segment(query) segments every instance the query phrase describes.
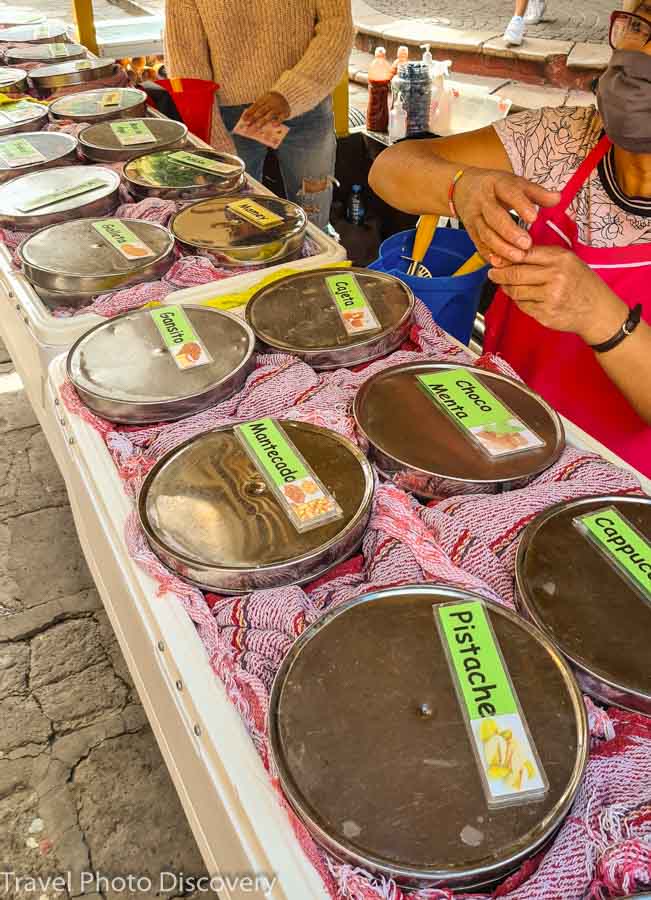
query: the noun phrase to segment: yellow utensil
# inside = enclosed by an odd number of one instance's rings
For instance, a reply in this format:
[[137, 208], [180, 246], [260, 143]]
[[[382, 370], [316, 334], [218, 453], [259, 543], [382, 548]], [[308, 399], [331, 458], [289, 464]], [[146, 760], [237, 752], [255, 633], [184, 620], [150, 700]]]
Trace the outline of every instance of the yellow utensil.
[[485, 264], [484, 259], [476, 252], [456, 271], [453, 273], [453, 277], [465, 275], [475, 272], [482, 268]]
[[439, 217], [435, 215], [424, 215], [419, 218], [417, 226], [411, 258], [411, 262], [407, 271], [407, 275], [428, 278], [432, 277], [431, 273], [422, 262], [431, 244], [439, 222]]

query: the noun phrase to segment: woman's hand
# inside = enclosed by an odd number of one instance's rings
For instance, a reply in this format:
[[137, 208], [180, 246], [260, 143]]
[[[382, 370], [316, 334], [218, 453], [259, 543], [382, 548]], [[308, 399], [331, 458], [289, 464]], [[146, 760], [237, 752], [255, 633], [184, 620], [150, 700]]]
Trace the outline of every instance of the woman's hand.
[[534, 223], [538, 214], [537, 206], [550, 207], [556, 206], [560, 200], [560, 194], [546, 189], [521, 177], [503, 171], [468, 168], [455, 187], [454, 202], [459, 216], [482, 257], [495, 266], [506, 265], [510, 262], [522, 262], [532, 243], [529, 233], [513, 221], [509, 211], [513, 209], [527, 226]]
[[270, 122], [281, 123], [290, 117], [291, 111], [288, 103], [284, 96], [276, 92], [268, 92], [253, 103], [243, 114], [243, 118], [246, 123], [258, 127], [262, 127]]
[[523, 263], [490, 269], [488, 276], [491, 281], [502, 288], [506, 294], [514, 300], [519, 308], [543, 325], [556, 331], [576, 333], [589, 345], [602, 343], [615, 335], [626, 318], [628, 307], [607, 286], [603, 281], [570, 250], [552, 246], [537, 246], [526, 253]]

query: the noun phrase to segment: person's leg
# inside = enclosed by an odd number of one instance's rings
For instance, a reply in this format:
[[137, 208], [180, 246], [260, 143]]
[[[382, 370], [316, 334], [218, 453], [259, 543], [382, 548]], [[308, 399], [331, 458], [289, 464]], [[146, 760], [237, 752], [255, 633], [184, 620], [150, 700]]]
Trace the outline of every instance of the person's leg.
[[514, 15], [520, 17], [524, 17], [525, 12], [527, 7], [528, 0], [516, 0], [515, 4], [515, 8]]
[[276, 151], [288, 199], [301, 205], [307, 213], [309, 220], [323, 230], [328, 227], [332, 199], [336, 152], [336, 141], [331, 101], [329, 97], [312, 110], [286, 123], [290, 130], [282, 143]]
[[522, 43], [526, 28], [524, 16], [527, 6], [527, 0], [516, 0], [515, 5], [515, 11], [504, 33], [505, 44], [518, 46]]
[[[238, 156], [244, 161], [248, 175], [259, 182], [262, 181], [264, 165], [268, 148], [259, 142], [233, 134], [232, 136], [235, 144]], [[247, 106], [232, 106], [230, 107], [221, 107], [220, 110], [224, 124], [231, 133]]]

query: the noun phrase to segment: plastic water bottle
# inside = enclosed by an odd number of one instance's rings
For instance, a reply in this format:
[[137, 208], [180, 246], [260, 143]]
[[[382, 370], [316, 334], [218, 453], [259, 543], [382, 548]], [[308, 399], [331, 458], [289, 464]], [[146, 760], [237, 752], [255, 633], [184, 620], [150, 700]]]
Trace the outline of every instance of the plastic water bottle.
[[358, 184], [353, 184], [352, 191], [349, 200], [347, 210], [347, 218], [350, 223], [360, 226], [364, 224], [365, 218], [365, 210], [362, 198], [362, 186]]
[[394, 106], [389, 115], [389, 139], [394, 142], [405, 138], [407, 133], [407, 114], [402, 99], [402, 94], [399, 93]]

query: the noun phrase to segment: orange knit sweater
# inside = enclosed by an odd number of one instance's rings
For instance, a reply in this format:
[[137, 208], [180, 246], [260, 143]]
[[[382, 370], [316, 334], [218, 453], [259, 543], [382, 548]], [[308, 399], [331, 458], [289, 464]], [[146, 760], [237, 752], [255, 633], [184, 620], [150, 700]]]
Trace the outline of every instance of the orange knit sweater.
[[[286, 97], [293, 117], [310, 110], [330, 94], [339, 81], [347, 65], [352, 44], [353, 30], [350, 0], [166, 0], [166, 26], [165, 31], [166, 65], [169, 77], [191, 77], [215, 80], [220, 85], [219, 104], [223, 106], [250, 104], [267, 91], [275, 91]], [[216, 110], [213, 123], [212, 144], [223, 149], [232, 149], [232, 142]]]

